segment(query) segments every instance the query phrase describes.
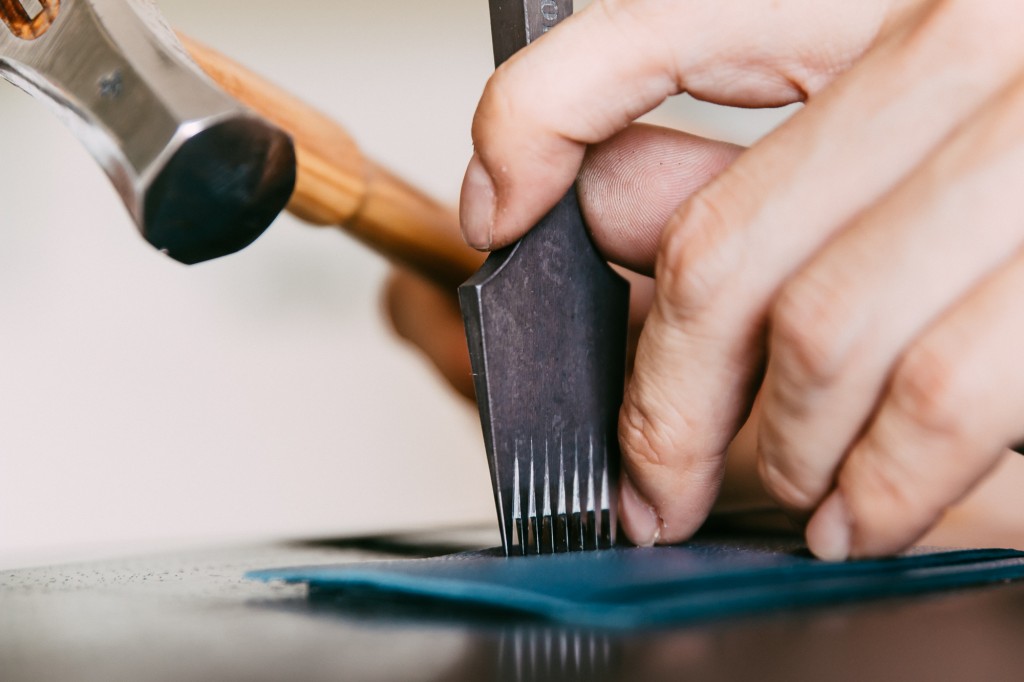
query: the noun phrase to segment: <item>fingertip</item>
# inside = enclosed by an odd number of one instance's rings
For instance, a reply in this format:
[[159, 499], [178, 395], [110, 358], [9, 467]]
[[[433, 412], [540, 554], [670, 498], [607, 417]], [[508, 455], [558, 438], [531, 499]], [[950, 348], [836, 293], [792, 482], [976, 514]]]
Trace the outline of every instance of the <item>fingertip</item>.
[[819, 559], [830, 562], [842, 562], [850, 557], [852, 532], [851, 521], [843, 493], [837, 489], [822, 503], [807, 525], [806, 538], [809, 550]]
[[463, 182], [460, 200], [460, 223], [464, 239], [468, 245], [479, 250], [489, 250], [493, 240], [493, 232], [496, 204], [496, 196], [494, 182], [479, 156], [474, 153], [467, 167]]
[[[710, 513], [721, 486], [725, 468], [725, 451], [743, 420], [737, 414], [735, 420], [725, 418], [730, 411], [746, 413], [746, 408], [738, 402], [728, 405], [712, 397], [721, 394], [721, 383], [704, 371], [710, 363], [697, 361], [693, 346], [659, 315], [656, 304], [646, 324], [637, 349], [635, 366], [620, 409], [618, 431], [624, 469], [629, 474], [642, 502], [655, 509], [658, 523], [658, 543], [669, 544], [685, 541], [697, 531]], [[642, 542], [649, 537], [650, 515], [640, 516], [644, 505], [637, 504], [635, 508], [638, 524], [634, 532], [626, 525], [629, 536]], [[645, 519], [647, 526], [639, 526], [640, 519]], [[627, 502], [631, 491], [625, 488]], [[632, 509], [626, 508], [627, 521]]]
[[661, 534], [662, 522], [655, 509], [637, 490], [635, 486], [628, 476], [623, 473], [621, 485], [620, 506], [619, 514], [622, 527], [629, 540], [639, 547], [651, 547], [659, 542]]

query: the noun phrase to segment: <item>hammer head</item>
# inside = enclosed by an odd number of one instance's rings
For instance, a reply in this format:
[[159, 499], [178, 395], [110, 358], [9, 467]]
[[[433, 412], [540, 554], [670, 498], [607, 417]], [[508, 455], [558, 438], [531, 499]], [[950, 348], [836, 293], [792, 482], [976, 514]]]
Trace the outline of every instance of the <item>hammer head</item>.
[[142, 217], [138, 224], [143, 235], [152, 245], [179, 261], [192, 264], [235, 252], [250, 244], [263, 233], [288, 202], [295, 184], [295, 153], [290, 139], [280, 130], [255, 117], [232, 117], [204, 128], [181, 143], [144, 190]]
[[0, 5], [0, 75], [49, 104], [104, 168], [144, 237], [154, 246], [178, 261], [191, 264], [235, 252], [255, 240], [287, 204], [295, 184], [295, 152], [289, 135], [252, 113], [220, 89], [196, 67], [149, 0], [3, 0]]

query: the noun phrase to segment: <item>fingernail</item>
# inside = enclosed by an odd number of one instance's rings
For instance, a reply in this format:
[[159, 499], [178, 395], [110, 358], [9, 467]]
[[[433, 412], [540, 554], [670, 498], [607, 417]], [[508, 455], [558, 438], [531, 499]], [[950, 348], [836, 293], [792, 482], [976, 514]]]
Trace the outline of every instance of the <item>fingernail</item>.
[[841, 562], [849, 557], [851, 549], [851, 521], [842, 491], [835, 490], [820, 506], [807, 526], [806, 537], [809, 549], [814, 555], [823, 560], [833, 562]]
[[479, 157], [475, 153], [469, 163], [463, 182], [460, 206], [460, 221], [464, 238], [469, 245], [480, 250], [490, 249], [492, 241], [492, 234], [495, 209], [495, 191], [493, 182]]
[[631, 541], [638, 546], [647, 547], [655, 545], [661, 537], [661, 521], [654, 507], [643, 498], [628, 477], [623, 476], [621, 489], [620, 510], [620, 518], [624, 531]]

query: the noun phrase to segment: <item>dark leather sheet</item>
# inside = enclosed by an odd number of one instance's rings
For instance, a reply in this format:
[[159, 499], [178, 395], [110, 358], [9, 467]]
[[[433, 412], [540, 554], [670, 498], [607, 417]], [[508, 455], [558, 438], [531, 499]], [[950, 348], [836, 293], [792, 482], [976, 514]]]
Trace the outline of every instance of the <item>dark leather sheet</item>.
[[554, 555], [505, 558], [495, 550], [456, 554], [443, 557], [345, 565], [286, 568], [249, 572], [248, 578], [310, 584], [310, 595], [339, 594], [389, 604], [411, 597], [450, 603], [452, 607], [488, 608], [530, 614], [552, 621], [585, 626], [623, 628], [659, 626], [731, 614], [940, 590], [1024, 578], [1024, 553], [1000, 549], [942, 550], [918, 549], [899, 557], [834, 564], [817, 561], [798, 543], [782, 540], [704, 540], [673, 547], [628, 548]]

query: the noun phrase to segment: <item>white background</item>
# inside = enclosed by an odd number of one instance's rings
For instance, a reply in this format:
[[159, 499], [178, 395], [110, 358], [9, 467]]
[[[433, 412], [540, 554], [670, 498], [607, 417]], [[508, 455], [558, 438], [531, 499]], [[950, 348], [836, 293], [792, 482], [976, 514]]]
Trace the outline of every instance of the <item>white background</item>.
[[[379, 312], [379, 290], [387, 265], [337, 230], [308, 227], [285, 215], [259, 241], [239, 255], [187, 268], [162, 257], [141, 240], [108, 181], [82, 147], [36, 101], [0, 81], [0, 471], [0, 567], [194, 544], [279, 537], [314, 536], [492, 521], [493, 512], [476, 411], [453, 395], [415, 353], [391, 337]], [[454, 204], [470, 147], [471, 112], [492, 66], [485, 0], [359, 2], [236, 0], [165, 0], [159, 4], [172, 24], [292, 90], [345, 125], [366, 153], [436, 196]], [[747, 143], [780, 120], [784, 113], [723, 110], [682, 99], [655, 113], [653, 120]]]

